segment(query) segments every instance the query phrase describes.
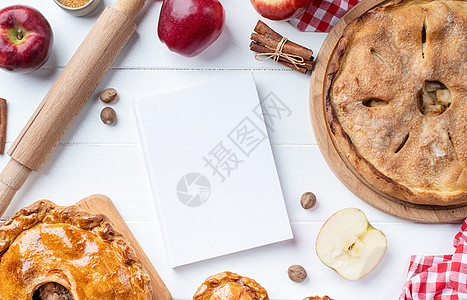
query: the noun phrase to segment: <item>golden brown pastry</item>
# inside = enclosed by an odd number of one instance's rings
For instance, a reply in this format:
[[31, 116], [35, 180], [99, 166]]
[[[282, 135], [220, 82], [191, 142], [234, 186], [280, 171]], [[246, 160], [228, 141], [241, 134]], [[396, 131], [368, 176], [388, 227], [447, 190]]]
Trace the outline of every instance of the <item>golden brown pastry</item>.
[[326, 107], [327, 118], [334, 144], [347, 164], [357, 176], [380, 193], [415, 204], [452, 205], [467, 204], [467, 21], [467, 0], [399, 0], [371, 10], [347, 26], [334, 52], [329, 68]]
[[316, 296], [311, 296], [313, 297], [308, 297], [302, 300], [334, 300], [332, 299], [327, 296], [322, 297]]
[[120, 233], [116, 232], [103, 215], [92, 215], [72, 207], [60, 207], [47, 200], [43, 200], [21, 210], [0, 226], [0, 299], [16, 300], [45, 299], [72, 299], [76, 300], [93, 299], [106, 299], [145, 300], [150, 299], [151, 293], [148, 275], [143, 271], [141, 263]]
[[266, 290], [259, 285], [255, 280], [245, 277], [240, 276], [234, 273], [226, 271], [209, 277], [198, 289], [193, 297], [193, 300], [269, 300]]

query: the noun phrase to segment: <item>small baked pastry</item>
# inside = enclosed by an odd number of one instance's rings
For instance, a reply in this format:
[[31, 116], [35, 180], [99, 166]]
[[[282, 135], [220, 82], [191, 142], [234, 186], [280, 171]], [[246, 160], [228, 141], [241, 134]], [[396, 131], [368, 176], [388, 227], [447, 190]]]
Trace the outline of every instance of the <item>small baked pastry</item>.
[[335, 50], [329, 66], [326, 106], [327, 119], [334, 144], [348, 166], [358, 177], [379, 193], [408, 202], [442, 206], [467, 204], [467, 0], [397, 0], [369, 11], [347, 26]]
[[121, 234], [115, 231], [103, 215], [94, 215], [81, 211], [74, 207], [60, 207], [47, 200], [43, 200], [21, 210], [0, 226], [0, 299], [18, 300], [45, 299], [72, 299], [76, 300], [95, 299], [124, 299], [145, 300], [150, 299], [151, 293], [148, 275], [143, 271], [141, 263]]
[[255, 280], [245, 277], [240, 276], [234, 273], [226, 271], [209, 277], [198, 289], [193, 297], [193, 300], [269, 300], [266, 290], [259, 285]]
[[302, 300], [334, 300], [332, 299], [327, 296], [322, 297], [316, 296], [311, 296], [313, 297], [308, 297]]

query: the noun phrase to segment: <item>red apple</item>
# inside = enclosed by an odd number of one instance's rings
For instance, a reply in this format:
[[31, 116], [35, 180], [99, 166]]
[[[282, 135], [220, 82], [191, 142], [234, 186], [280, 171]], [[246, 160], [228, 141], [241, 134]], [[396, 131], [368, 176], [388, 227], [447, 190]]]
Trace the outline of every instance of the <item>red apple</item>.
[[42, 66], [48, 60], [49, 54], [53, 39], [53, 35], [51, 27], [49, 23], [41, 13], [30, 7], [19, 5], [15, 5], [0, 10], [0, 67], [10, 71], [30, 72]]
[[303, 14], [312, 2], [314, 0], [251, 0], [251, 2], [258, 13], [262, 16], [269, 19], [278, 21], [283, 20], [289, 20], [293, 18], [297, 17]]
[[167, 45], [170, 50], [190, 58], [199, 54], [215, 41], [220, 35], [223, 29], [225, 21], [225, 13], [223, 7], [219, 1], [215, 0], [164, 0], [160, 14], [158, 26], [158, 35], [160, 40]]

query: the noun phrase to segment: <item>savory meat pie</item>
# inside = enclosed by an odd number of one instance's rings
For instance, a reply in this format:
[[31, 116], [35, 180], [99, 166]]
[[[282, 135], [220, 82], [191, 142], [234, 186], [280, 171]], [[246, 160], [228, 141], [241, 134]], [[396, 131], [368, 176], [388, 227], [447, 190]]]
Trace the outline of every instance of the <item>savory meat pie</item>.
[[149, 277], [143, 270], [141, 263], [120, 233], [116, 232], [103, 215], [92, 215], [73, 207], [59, 207], [49, 201], [43, 200], [21, 210], [0, 226], [0, 299], [19, 300], [60, 300], [108, 299], [137, 300], [148, 300], [151, 296]]

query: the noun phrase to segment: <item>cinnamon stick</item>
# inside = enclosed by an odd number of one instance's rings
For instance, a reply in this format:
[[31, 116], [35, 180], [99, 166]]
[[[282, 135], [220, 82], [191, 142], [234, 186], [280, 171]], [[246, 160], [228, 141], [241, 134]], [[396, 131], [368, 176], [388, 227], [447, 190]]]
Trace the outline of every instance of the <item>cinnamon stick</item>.
[[254, 57], [258, 60], [272, 59], [288, 67], [298, 71], [304, 74], [309, 70], [312, 70], [313, 66], [313, 51], [309, 49], [288, 40], [261, 21], [258, 21], [251, 36], [250, 50], [251, 50], [260, 54], [265, 53], [265, 58], [259, 58], [258, 54]]
[[[296, 70], [304, 74], [309, 70], [311, 70], [313, 66], [313, 62], [311, 61], [304, 61], [304, 65], [295, 65], [287, 60], [281, 57], [280, 57], [278, 61], [280, 63], [283, 65]], [[269, 53], [272, 51], [271, 50], [262, 45], [259, 44], [253, 41], [250, 44], [250, 50], [251, 50], [258, 53]]]
[[[312, 51], [301, 46], [297, 47], [292, 44], [288, 41], [284, 45], [283, 52], [291, 55], [295, 55], [301, 57], [306, 60], [311, 60], [313, 53]], [[250, 39], [258, 43], [266, 46], [270, 48], [270, 50], [274, 51], [279, 43], [280, 43], [282, 38], [278, 39], [270, 37], [256, 33], [252, 33]]]
[[268, 36], [273, 38], [280, 39], [284, 37], [273, 30], [263, 22], [260, 19], [257, 23], [257, 24], [255, 27], [254, 32], [256, 32], [259, 34]]
[[0, 154], [4, 154], [6, 139], [6, 135], [7, 115], [7, 104], [5, 99], [1, 98], [0, 99]]
[[[275, 48], [282, 39], [284, 37], [273, 30], [268, 26], [260, 20], [259, 20], [254, 30], [255, 33], [252, 34], [252, 40], [253, 40], [261, 44], [266, 45], [261, 41], [255, 38], [259, 38], [264, 41], [267, 41], [268, 45], [267, 46]], [[287, 41], [284, 47], [283, 51], [286, 53], [299, 56], [307, 60], [311, 60], [313, 57], [313, 51], [307, 48], [295, 43], [291, 41]]]

